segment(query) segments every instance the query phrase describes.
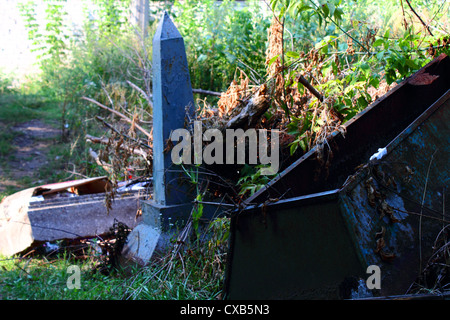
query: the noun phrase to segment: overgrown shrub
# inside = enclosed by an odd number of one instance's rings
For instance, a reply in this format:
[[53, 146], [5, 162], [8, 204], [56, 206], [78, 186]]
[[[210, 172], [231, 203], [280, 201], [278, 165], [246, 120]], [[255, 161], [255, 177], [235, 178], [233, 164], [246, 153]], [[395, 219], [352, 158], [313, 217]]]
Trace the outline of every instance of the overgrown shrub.
[[235, 77], [237, 68], [241, 68], [258, 82], [264, 79], [265, 70], [264, 65], [267, 42], [267, 30], [270, 24], [270, 17], [265, 10], [261, 10], [259, 1], [249, 1], [245, 6], [241, 6], [233, 1], [226, 0], [219, 3], [213, 0], [198, 1], [188, 0], [186, 1], [176, 1], [174, 7], [175, 21], [185, 41], [192, 83], [193, 87], [215, 91], [224, 91]]
[[127, 22], [130, 0], [113, 1], [109, 0], [97, 0], [86, 3], [94, 6], [97, 19], [93, 19], [86, 13], [83, 27], [74, 34], [64, 23], [64, 17], [68, 14], [65, 10], [63, 1], [45, 1], [42, 5], [46, 6], [46, 17], [43, 23], [39, 25], [36, 15], [37, 2], [29, 0], [20, 4], [20, 9], [26, 21], [29, 37], [34, 43], [34, 50], [39, 51], [39, 63], [41, 72], [38, 79], [40, 94], [58, 104], [59, 108], [58, 118], [65, 141], [75, 141], [78, 152], [72, 153], [81, 157], [77, 160], [79, 173], [87, 175], [103, 173], [101, 167], [92, 164], [84, 138], [86, 134], [104, 133], [103, 126], [94, 120], [94, 116], [111, 117], [110, 113], [82, 99], [88, 97], [122, 113], [133, 116], [137, 111], [139, 117], [145, 121], [151, 111], [141, 94], [135, 91], [127, 81], [131, 82], [149, 93], [151, 85], [151, 49], [148, 39], [144, 40], [138, 34], [136, 29]]

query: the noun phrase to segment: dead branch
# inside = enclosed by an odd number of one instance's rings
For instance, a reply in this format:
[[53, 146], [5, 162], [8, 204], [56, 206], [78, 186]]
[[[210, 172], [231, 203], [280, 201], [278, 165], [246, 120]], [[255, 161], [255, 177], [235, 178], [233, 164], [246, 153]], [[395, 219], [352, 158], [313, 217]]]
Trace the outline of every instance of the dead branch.
[[301, 83], [304, 86], [315, 96], [319, 99], [319, 101], [323, 102], [324, 98], [308, 81], [307, 81], [301, 74], [297, 76], [297, 81]]
[[245, 106], [238, 115], [229, 120], [225, 127], [227, 129], [246, 128], [244, 129], [250, 128], [255, 126], [261, 117], [268, 109], [270, 105], [266, 95], [265, 94], [265, 90], [266, 89], [262, 88], [257, 91], [255, 95], [248, 100], [247, 101]]
[[152, 97], [152, 96], [148, 94], [143, 90], [133, 83], [131, 81], [127, 80], [127, 82], [131, 87], [137, 91], [142, 95], [143, 95], [146, 100], [153, 109], [153, 104], [151, 99]]
[[211, 95], [220, 97], [222, 93], [220, 92], [216, 92], [207, 90], [199, 89], [192, 89], [192, 92], [195, 93], [200, 94]]
[[101, 81], [102, 88], [110, 103], [110, 104], [114, 110], [114, 106], [117, 105], [122, 109], [125, 114], [127, 114], [127, 116], [132, 118], [133, 116], [133, 114], [127, 110], [119, 103], [118, 102], [115, 104], [112, 99], [106, 88], [106, 86]]
[[105, 94], [107, 97], [109, 101], [111, 106], [114, 107], [114, 103], [107, 90], [106, 89], [106, 88], [103, 82], [101, 80], [101, 83], [102, 89]]
[[[109, 111], [114, 114], [120, 117], [132, 125], [133, 121], [126, 116], [119, 112], [104, 105], [93, 99], [86, 97], [83, 96], [82, 99], [83, 99], [92, 103], [93, 103], [102, 108]], [[146, 130], [139, 125], [140, 124], [135, 123], [135, 127], [141, 131], [143, 133], [149, 138], [151, 138], [151, 134]]]
[[70, 176], [64, 179], [65, 180], [67, 181], [70, 180], [73, 175], [78, 175], [85, 179], [88, 178], [88, 177], [82, 174], [75, 171], [75, 164], [74, 164], [70, 162], [68, 164], [72, 165], [73, 169], [74, 170], [70, 171], [66, 169], [63, 171], [67, 171], [65, 172], [70, 173]]
[[112, 172], [112, 170], [111, 165], [104, 163], [101, 161], [97, 153], [90, 148], [89, 150], [89, 154], [96, 162], [99, 165], [106, 171], [111, 174]]
[[88, 134], [86, 134], [85, 137], [87, 142], [97, 143], [102, 144], [108, 144], [108, 141], [110, 141], [106, 138], [95, 137]]
[[[95, 137], [88, 134], [87, 133], [85, 137], [87, 142], [95, 143], [100, 144], [107, 145], [110, 143], [109, 139], [105, 138]], [[141, 156], [145, 159], [148, 157], [147, 153], [140, 149], [136, 149], [126, 145], [122, 144], [121, 146], [120, 144], [120, 148], [126, 150], [132, 150], [133, 153], [137, 155]]]
[[[151, 150], [152, 148], [151, 146], [135, 139], [126, 134], [122, 132], [120, 132], [113, 126], [107, 122], [102, 118], [98, 116], [95, 116], [96, 120], [97, 120], [103, 123], [106, 127], [110, 129], [116, 133], [126, 138], [131, 141], [138, 143], [139, 145]], [[149, 134], [152, 135], [152, 133]]]
[[434, 36], [430, 30], [427, 24], [425, 24], [425, 23], [421, 18], [416, 12], [411, 5], [409, 1], [410, 0], [404, 0], [406, 1], [408, 5], [411, 10], [420, 21], [425, 28], [427, 29], [428, 33], [432, 36]]

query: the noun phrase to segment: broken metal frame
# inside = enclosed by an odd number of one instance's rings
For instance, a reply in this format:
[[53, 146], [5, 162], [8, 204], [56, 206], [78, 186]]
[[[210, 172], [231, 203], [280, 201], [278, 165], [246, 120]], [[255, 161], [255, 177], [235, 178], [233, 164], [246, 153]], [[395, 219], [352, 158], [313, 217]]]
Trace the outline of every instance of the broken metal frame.
[[[443, 151], [448, 153], [448, 128], [442, 114], [448, 109], [450, 90], [443, 94], [450, 86], [450, 60], [446, 55], [441, 55], [355, 117], [346, 124], [347, 134], [335, 133], [329, 137], [327, 155], [333, 157], [329, 168], [324, 169], [316, 158], [317, 147], [310, 151], [284, 171], [266, 187], [248, 200], [251, 205], [233, 215], [231, 223], [229, 256], [225, 281], [226, 297], [232, 299], [326, 298], [333, 299], [342, 298], [342, 285], [348, 278], [363, 277], [366, 265], [380, 263], [379, 255], [374, 253], [376, 240], [374, 236], [380, 229], [380, 223], [375, 227], [369, 223], [375, 217], [363, 195], [356, 203], [350, 194], [363, 191], [370, 170], [363, 170], [355, 173], [355, 168], [362, 163], [381, 146], [386, 146], [388, 157], [401, 157], [403, 153], [414, 159], [414, 154], [408, 154], [402, 146], [406, 139], [417, 139], [425, 122], [432, 125], [430, 136], [435, 135], [433, 127], [437, 121], [445, 130], [442, 136], [436, 136], [443, 146]], [[406, 268], [408, 264], [417, 264], [417, 250], [408, 250], [407, 246], [418, 248], [416, 243], [403, 240], [409, 232], [394, 229], [401, 224], [393, 225], [387, 224], [387, 235], [394, 244], [407, 252], [391, 266], [383, 264], [385, 289], [380, 293], [385, 295], [402, 294], [405, 284], [412, 281], [418, 268], [401, 272], [399, 268]], [[408, 211], [420, 211], [421, 216], [408, 218], [407, 226], [422, 224], [424, 206], [417, 204]], [[287, 194], [292, 198], [271, 202], [280, 194]], [[389, 174], [401, 174], [397, 165]], [[440, 183], [448, 183], [448, 174], [444, 174]], [[437, 111], [442, 113], [429, 122], [429, 118]], [[424, 246], [433, 240], [428, 233]], [[436, 223], [427, 230], [436, 232]], [[374, 162], [365, 167], [375, 170]], [[414, 145], [418, 141], [409, 141], [406, 146]], [[386, 196], [392, 201], [396, 194]], [[422, 162], [422, 177], [425, 170]]]
[[[347, 178], [354, 173], [356, 167], [365, 162], [381, 146], [385, 146], [391, 141], [447, 90], [450, 82], [450, 57], [442, 54], [422, 68], [416, 73], [399, 84], [344, 124], [345, 134], [335, 131], [327, 139], [323, 146], [317, 146], [313, 148], [280, 173], [264, 187], [246, 200], [246, 204], [256, 204], [282, 196], [287, 198], [320, 192], [340, 187]], [[317, 157], [321, 149], [323, 151], [322, 159], [330, 159], [330, 163], [327, 167], [323, 161], [319, 161]]]

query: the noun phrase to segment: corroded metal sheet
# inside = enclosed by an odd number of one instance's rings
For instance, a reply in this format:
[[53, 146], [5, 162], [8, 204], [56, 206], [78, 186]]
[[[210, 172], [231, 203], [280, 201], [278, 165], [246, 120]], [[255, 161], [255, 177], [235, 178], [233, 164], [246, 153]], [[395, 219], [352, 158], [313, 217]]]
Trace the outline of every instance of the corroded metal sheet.
[[450, 152], [449, 133], [450, 111], [450, 90], [443, 97], [427, 110], [386, 147], [388, 153], [380, 160], [363, 167], [341, 190], [340, 195], [341, 210], [353, 239], [357, 253], [364, 265], [380, 265], [382, 272], [382, 283], [381, 294], [403, 294], [416, 279], [427, 263], [439, 231], [446, 225], [450, 223], [449, 202], [450, 193], [447, 187], [450, 181], [450, 175], [448, 163]]

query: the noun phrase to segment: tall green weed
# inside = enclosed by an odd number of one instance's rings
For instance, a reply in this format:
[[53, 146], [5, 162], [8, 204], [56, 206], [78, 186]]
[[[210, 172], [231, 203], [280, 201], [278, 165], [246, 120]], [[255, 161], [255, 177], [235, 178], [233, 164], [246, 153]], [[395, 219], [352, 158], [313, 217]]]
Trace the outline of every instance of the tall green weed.
[[259, 6], [258, 1], [249, 1], [247, 5], [241, 7], [233, 1], [227, 0], [219, 3], [213, 0], [198, 1], [188, 0], [186, 1], [176, 1], [173, 10], [175, 17], [175, 21], [185, 41], [192, 83], [193, 87], [215, 91], [224, 91], [233, 79], [238, 67], [244, 70], [259, 83], [264, 77], [265, 69], [264, 64], [267, 45], [267, 30], [270, 25], [270, 17]]

